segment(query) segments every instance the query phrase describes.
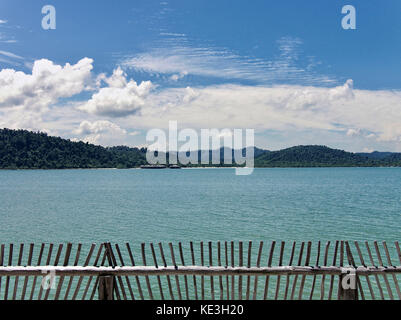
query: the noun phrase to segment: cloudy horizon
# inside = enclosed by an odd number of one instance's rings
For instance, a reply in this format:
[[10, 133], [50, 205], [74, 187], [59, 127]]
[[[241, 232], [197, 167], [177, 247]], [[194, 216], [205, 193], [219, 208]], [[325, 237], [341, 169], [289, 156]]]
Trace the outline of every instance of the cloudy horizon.
[[[188, 20], [197, 8], [175, 2], [158, 2], [151, 5], [133, 5], [123, 2], [129, 12], [116, 18], [123, 11], [112, 11], [109, 16], [110, 30], [104, 33], [103, 42], [93, 42], [101, 30], [99, 17], [85, 17], [93, 26], [83, 30], [79, 40], [70, 38], [75, 29], [67, 20], [72, 8], [56, 0], [57, 18], [57, 30], [45, 31], [40, 28], [40, 15], [28, 18], [11, 4], [1, 11], [0, 24], [0, 128], [23, 129], [46, 132], [51, 135], [108, 146], [116, 145], [143, 146], [148, 144], [145, 139], [147, 130], [155, 128], [167, 129], [169, 120], [178, 121], [179, 128], [230, 128], [255, 128], [255, 145], [263, 149], [276, 150], [296, 145], [325, 145], [354, 152], [387, 151], [401, 152], [401, 83], [399, 79], [400, 66], [398, 59], [401, 45], [394, 43], [396, 25], [391, 24], [387, 38], [381, 40], [375, 52], [366, 36], [363, 23], [351, 34], [337, 26], [322, 26], [320, 36], [332, 33], [339, 46], [347, 49], [347, 53], [333, 52], [333, 48], [321, 41], [317, 29], [307, 34], [296, 29], [298, 20], [281, 32], [269, 31], [270, 22], [265, 22], [266, 32], [253, 33], [253, 28], [261, 28], [250, 19], [242, 21], [252, 33], [252, 38], [235, 30], [224, 29], [224, 21], [216, 22], [221, 29], [212, 37], [204, 21], [197, 20], [190, 24]], [[339, 24], [342, 15], [335, 11], [338, 6], [329, 6], [327, 15]], [[202, 39], [197, 30], [204, 27], [206, 38]], [[245, 13], [254, 14], [257, 9], [248, 7]], [[101, 10], [112, 10], [102, 2]], [[89, 13], [84, 5], [80, 14]], [[120, 40], [112, 38], [114, 34], [119, 34]], [[48, 46], [51, 40], [59, 46]], [[136, 40], [135, 45], [131, 44], [130, 36]], [[181, 17], [180, 23], [174, 22], [176, 17]], [[41, 4], [29, 5], [39, 9]], [[188, 12], [189, 18], [181, 18]], [[321, 22], [328, 16], [317, 19]], [[237, 32], [238, 40], [232, 33]]]

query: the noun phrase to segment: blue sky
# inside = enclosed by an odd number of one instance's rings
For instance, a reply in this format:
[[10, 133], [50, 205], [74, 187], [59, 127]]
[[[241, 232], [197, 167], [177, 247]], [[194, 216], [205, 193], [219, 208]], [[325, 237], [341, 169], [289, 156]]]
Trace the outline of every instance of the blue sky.
[[[0, 69], [24, 72], [23, 80], [15, 74], [11, 76], [3, 72], [3, 78], [8, 80], [3, 98], [0, 90], [0, 127], [24, 128], [47, 131], [51, 134], [103, 144], [143, 145], [147, 129], [155, 127], [165, 127], [168, 120], [178, 120], [183, 126], [198, 128], [216, 127], [221, 128], [230, 127], [255, 128], [256, 144], [269, 149], [277, 149], [297, 144], [323, 144], [352, 151], [373, 150], [401, 150], [400, 110], [401, 68], [401, 2], [396, 0], [378, 1], [359, 0], [345, 1], [320, 0], [308, 1], [169, 1], [14, 1], [0, 1]], [[65, 90], [43, 91], [47, 87], [42, 76], [29, 77], [36, 62], [46, 58], [52, 64], [38, 63], [36, 69], [42, 75], [49, 71], [60, 85], [65, 84]], [[341, 7], [350, 3], [356, 8], [357, 30], [344, 30], [341, 26]], [[42, 6], [50, 4], [56, 8], [56, 30], [42, 30]], [[74, 74], [63, 68], [67, 63], [75, 65], [84, 58], [92, 59], [80, 64]], [[124, 98], [119, 106], [106, 105], [115, 96]], [[119, 79], [117, 87], [112, 79]]]

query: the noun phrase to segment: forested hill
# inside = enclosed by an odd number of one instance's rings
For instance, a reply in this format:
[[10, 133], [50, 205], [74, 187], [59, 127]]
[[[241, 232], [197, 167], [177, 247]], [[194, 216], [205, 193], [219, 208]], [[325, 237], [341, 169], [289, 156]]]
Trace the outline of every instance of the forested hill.
[[[325, 167], [372, 166], [389, 165], [386, 161], [385, 163], [386, 158], [378, 160], [365, 156], [336, 149], [332, 149], [325, 146], [316, 146], [298, 146], [285, 149], [278, 151], [267, 152], [263, 154], [255, 159], [255, 165], [259, 167]], [[400, 165], [401, 161], [396, 164], [394, 161], [393, 165]]]
[[[131, 148], [124, 146], [106, 148], [83, 142], [75, 142], [57, 137], [53, 137], [46, 134], [20, 130], [0, 129], [0, 169], [52, 169], [75, 168], [134, 168], [146, 163], [146, 149]], [[396, 153], [366, 154], [357, 154], [329, 148], [325, 146], [298, 146], [278, 151], [269, 151], [255, 148], [255, 167], [330, 167], [353, 166], [401, 166], [401, 153]]]
[[0, 168], [8, 168], [13, 169], [17, 168], [48, 169], [77, 168], [124, 168], [135, 167], [146, 163], [145, 154], [146, 150], [140, 150], [136, 148], [120, 147], [106, 148], [83, 142], [75, 142], [57, 137], [51, 137], [44, 133], [36, 133], [24, 130], [16, 130], [2, 129], [0, 132]]

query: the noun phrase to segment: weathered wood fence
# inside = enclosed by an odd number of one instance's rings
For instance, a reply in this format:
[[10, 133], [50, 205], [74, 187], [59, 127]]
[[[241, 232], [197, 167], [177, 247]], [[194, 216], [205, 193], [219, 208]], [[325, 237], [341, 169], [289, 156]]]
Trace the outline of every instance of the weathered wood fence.
[[401, 275], [401, 253], [399, 243], [332, 241], [324, 242], [268, 242], [211, 242], [167, 244], [126, 244], [122, 246], [109, 243], [93, 244], [85, 246], [81, 244], [58, 244], [0, 245], [0, 300], [45, 300], [49, 299], [60, 300], [163, 299], [194, 299], [198, 300], [211, 299], [265, 299], [317, 299], [326, 300], [341, 299], [345, 300], [368, 299], [401, 299], [400, 285]]

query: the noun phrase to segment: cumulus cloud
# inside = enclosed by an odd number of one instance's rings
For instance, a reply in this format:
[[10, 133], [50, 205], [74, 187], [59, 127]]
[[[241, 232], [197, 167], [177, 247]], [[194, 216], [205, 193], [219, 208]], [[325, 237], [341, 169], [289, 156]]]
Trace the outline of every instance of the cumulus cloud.
[[99, 144], [111, 146], [111, 145], [124, 144], [127, 133], [127, 130], [123, 129], [114, 123], [106, 120], [102, 120], [91, 122], [86, 120], [81, 122], [78, 128], [73, 132], [82, 137], [81, 140], [91, 143], [95, 144]]
[[349, 79], [344, 85], [328, 89], [327, 88], [305, 87], [288, 87], [287, 94], [282, 95], [282, 92], [278, 91], [276, 93], [283, 99], [278, 102], [289, 109], [296, 110], [319, 108], [322, 106], [331, 104], [334, 102], [342, 100], [349, 100], [354, 98], [353, 89], [353, 80]]
[[49, 60], [45, 59], [38, 60], [33, 63], [32, 74], [27, 74], [23, 72], [12, 69], [2, 69], [0, 72], [0, 107], [22, 107], [28, 109], [39, 109], [47, 107], [51, 104], [56, 102], [61, 98], [70, 97], [83, 91], [90, 78], [91, 74], [93, 60], [88, 58], [83, 58], [74, 65], [68, 63], [64, 66], [58, 65]]
[[186, 87], [185, 91], [186, 91], [184, 96], [183, 96], [182, 100], [184, 103], [188, 103], [192, 101], [198, 97], [199, 95], [199, 93], [192, 88], [190, 87]]
[[[360, 90], [353, 88], [353, 80], [347, 80], [344, 84], [329, 88], [317, 86], [284, 85], [280, 86], [252, 86], [227, 84], [215, 86], [153, 89], [155, 85], [149, 81], [137, 83], [120, 68], [116, 68], [110, 77], [102, 74], [97, 77], [92, 73], [92, 59], [84, 58], [74, 65], [67, 64], [62, 66], [45, 59], [35, 61], [30, 75], [13, 69], [0, 70], [0, 127], [20, 128], [46, 131], [65, 137], [75, 136], [79, 139], [98, 144], [107, 145], [142, 143], [138, 129], [167, 128], [169, 120], [176, 120], [181, 128], [252, 128], [267, 141], [274, 135], [277, 142], [287, 141], [290, 135], [296, 136], [298, 143], [325, 143], [335, 141], [339, 147], [347, 142], [355, 146], [384, 149], [401, 150], [401, 91], [379, 90]], [[61, 99], [71, 97], [86, 90], [94, 91], [87, 101], [65, 101]]]
[[143, 81], [138, 85], [133, 79], [127, 80], [127, 76], [119, 66], [108, 79], [106, 76], [99, 77], [108, 85], [99, 89], [89, 100], [78, 107], [81, 110], [93, 114], [114, 117], [121, 117], [137, 113], [140, 109], [145, 104], [144, 99], [149, 93], [153, 86], [150, 81]]
[[354, 98], [353, 87], [353, 81], [352, 79], [348, 79], [344, 85], [340, 86], [338, 86], [329, 90], [329, 99], [333, 101], [335, 100], [342, 99], [350, 99]]
[[272, 87], [254, 86], [228, 85], [213, 86], [198, 88], [173, 88], [162, 90], [149, 96], [146, 101], [146, 106], [141, 111], [141, 115], [134, 115], [125, 122], [138, 126], [157, 127], [165, 128], [170, 120], [177, 120], [182, 127], [201, 128], [253, 128], [261, 132], [265, 130], [274, 130], [283, 134], [290, 132], [323, 132], [335, 132], [349, 138], [358, 137], [386, 141], [401, 142], [401, 91], [384, 91], [358, 90], [354, 89], [352, 80], [348, 80], [343, 85], [332, 88], [297, 86], [276, 86]]

